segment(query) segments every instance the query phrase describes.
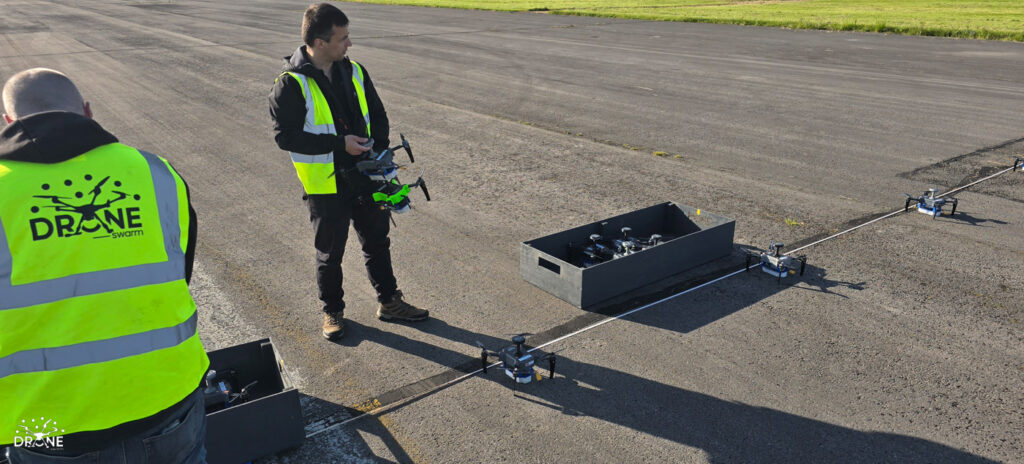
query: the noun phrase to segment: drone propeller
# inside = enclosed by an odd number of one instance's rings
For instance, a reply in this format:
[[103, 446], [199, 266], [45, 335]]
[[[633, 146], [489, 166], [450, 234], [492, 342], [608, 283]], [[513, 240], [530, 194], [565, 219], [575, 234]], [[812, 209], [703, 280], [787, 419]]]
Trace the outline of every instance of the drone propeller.
[[495, 353], [488, 351], [480, 341], [475, 341], [476, 345], [481, 349], [481, 356], [480, 354], [482, 372], [485, 374], [487, 373], [488, 357], [498, 355]]
[[400, 133], [400, 137], [402, 141], [401, 145], [400, 146], [405, 149], [410, 159], [410, 162], [413, 163], [415, 162], [413, 157], [413, 153], [411, 148], [407, 140], [405, 139], [404, 134]]
[[556, 353], [566, 350], [566, 346], [560, 349], [540, 356], [535, 359], [535, 362], [539, 362], [547, 360], [549, 365], [549, 379], [554, 378], [556, 363]]
[[905, 211], [909, 210], [911, 203], [914, 202], [921, 203], [924, 199], [920, 197], [915, 197], [909, 194], [904, 193], [907, 197], [904, 211]]
[[414, 183], [410, 184], [409, 183], [410, 187], [416, 187], [420, 188], [423, 192], [427, 201], [431, 200], [428, 189], [427, 190], [426, 184], [424, 180], [421, 175]]
[[[755, 259], [760, 260], [760, 253], [755, 253], [748, 250], [746, 257], [744, 271], [749, 272], [751, 265], [751, 261]], [[758, 265], [761, 265], [759, 260]]]

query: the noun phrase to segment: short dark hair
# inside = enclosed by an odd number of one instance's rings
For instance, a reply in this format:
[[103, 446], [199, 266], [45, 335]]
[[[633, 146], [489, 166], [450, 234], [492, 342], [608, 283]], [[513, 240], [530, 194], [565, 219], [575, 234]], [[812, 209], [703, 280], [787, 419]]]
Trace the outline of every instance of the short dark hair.
[[344, 27], [348, 25], [349, 21], [346, 15], [338, 8], [327, 3], [320, 3], [309, 6], [304, 14], [302, 25], [302, 37], [305, 44], [311, 47], [315, 39], [319, 38], [325, 41], [329, 41], [332, 33], [335, 26]]

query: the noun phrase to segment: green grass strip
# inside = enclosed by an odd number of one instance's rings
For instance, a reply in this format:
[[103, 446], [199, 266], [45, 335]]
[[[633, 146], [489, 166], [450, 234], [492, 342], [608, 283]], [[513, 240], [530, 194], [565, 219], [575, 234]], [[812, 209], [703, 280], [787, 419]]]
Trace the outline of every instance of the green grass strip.
[[555, 14], [666, 21], [698, 22], [844, 31], [858, 31], [993, 40], [1024, 41], [1024, 0], [723, 0], [411, 0], [356, 0], [354, 2], [502, 11], [538, 11]]

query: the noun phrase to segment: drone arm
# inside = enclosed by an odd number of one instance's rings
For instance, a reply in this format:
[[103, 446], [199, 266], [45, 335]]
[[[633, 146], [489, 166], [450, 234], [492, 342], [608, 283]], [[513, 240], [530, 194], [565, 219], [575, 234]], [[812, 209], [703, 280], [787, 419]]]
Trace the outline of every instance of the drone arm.
[[956, 209], [958, 204], [958, 200], [954, 198], [951, 199], [953, 205], [951, 210], [950, 215], [951, 216], [955, 215]]
[[909, 198], [906, 199], [904, 211], [905, 211], [909, 210], [911, 203], [915, 201], [919, 201], [919, 200], [913, 197], [908, 194], [904, 194]]
[[799, 274], [801, 276], [803, 276], [805, 270], [807, 258], [803, 255], [800, 256], [796, 258], [801, 262], [801, 264]]

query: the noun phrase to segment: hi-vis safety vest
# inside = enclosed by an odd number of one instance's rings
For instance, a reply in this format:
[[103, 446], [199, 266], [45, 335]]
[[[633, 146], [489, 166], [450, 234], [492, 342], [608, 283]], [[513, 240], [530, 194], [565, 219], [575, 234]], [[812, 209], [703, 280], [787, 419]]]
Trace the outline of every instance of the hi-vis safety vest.
[[[332, 175], [334, 171], [334, 153], [310, 155], [290, 152], [292, 161], [306, 194], [337, 194], [336, 180]], [[294, 72], [285, 72], [300, 84], [306, 105], [306, 116], [303, 131], [312, 134], [337, 134], [332, 113], [328, 104], [317, 83], [303, 74]], [[352, 67], [352, 79], [356, 92], [360, 109], [366, 125], [367, 138], [371, 136], [368, 106], [365, 97], [363, 69], [355, 61], [351, 61]]]
[[198, 387], [210, 362], [197, 334], [196, 307], [184, 279], [189, 216], [184, 183], [163, 158], [114, 142], [55, 165], [0, 160], [0, 404], [0, 443], [12, 443], [38, 432], [54, 437], [81, 431], [100, 430], [153, 415], [177, 403]]

